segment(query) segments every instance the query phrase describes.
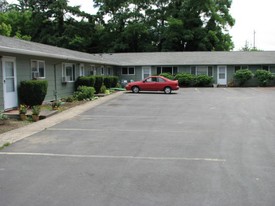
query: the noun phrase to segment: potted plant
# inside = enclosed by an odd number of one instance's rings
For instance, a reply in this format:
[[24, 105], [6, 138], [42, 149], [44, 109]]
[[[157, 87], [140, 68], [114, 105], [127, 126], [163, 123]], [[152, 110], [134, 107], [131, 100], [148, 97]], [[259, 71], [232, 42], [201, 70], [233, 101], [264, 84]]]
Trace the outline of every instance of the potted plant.
[[39, 116], [41, 109], [40, 105], [34, 105], [32, 108], [32, 117], [33, 121], [38, 121], [39, 120]]
[[25, 121], [27, 117], [26, 116], [27, 111], [28, 107], [28, 106], [24, 104], [20, 104], [19, 109], [19, 111], [20, 119], [24, 121], [24, 119]]
[[0, 112], [0, 125], [1, 125], [5, 124], [8, 119], [8, 116], [6, 115], [2, 112]]
[[58, 109], [61, 105], [61, 101], [57, 100], [56, 100], [52, 102], [52, 109], [54, 110], [58, 110]]

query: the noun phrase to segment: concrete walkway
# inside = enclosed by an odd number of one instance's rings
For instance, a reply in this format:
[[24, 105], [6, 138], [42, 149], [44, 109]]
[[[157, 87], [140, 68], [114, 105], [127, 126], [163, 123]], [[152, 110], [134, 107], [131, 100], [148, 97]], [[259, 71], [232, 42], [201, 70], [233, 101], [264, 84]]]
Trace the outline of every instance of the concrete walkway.
[[0, 147], [5, 144], [8, 143], [12, 144], [13, 143], [23, 139], [26, 137], [30, 136], [43, 130], [53, 126], [65, 120], [69, 119], [86, 111], [90, 109], [117, 97], [123, 94], [125, 92], [117, 92], [115, 93], [98, 99], [94, 101], [88, 102], [84, 104], [71, 108], [55, 115], [49, 117], [45, 119], [14, 130], [1, 134], [0, 135]]

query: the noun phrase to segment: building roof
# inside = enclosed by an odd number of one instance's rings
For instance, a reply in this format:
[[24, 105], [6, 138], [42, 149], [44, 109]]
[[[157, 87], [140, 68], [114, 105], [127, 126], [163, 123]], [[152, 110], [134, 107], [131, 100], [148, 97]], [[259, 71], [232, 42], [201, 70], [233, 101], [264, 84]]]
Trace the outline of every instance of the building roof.
[[113, 60], [117, 62], [122, 66], [133, 65], [145, 66], [160, 65], [158, 66], [165, 65], [202, 65], [250, 65], [275, 64], [275, 51], [260, 51], [250, 52], [234, 51], [229, 52], [163, 52], [141, 53], [115, 53], [112, 55], [103, 55], [103, 57], [111, 61]]
[[71, 61], [77, 61], [85, 63], [89, 63], [102, 64], [112, 65], [115, 63], [113, 62], [109, 62], [107, 59], [103, 60], [103, 59], [101, 55], [91, 54], [75, 51], [58, 47], [33, 42], [29, 41], [21, 40], [16, 38], [12, 38], [3, 36], [0, 35], [0, 52], [5, 52], [15, 54], [20, 54], [36, 56], [41, 57], [46, 57]]
[[133, 53], [124, 53], [102, 54], [90, 54], [71, 50], [43, 44], [2, 36], [0, 34], [0, 52], [5, 52], [13, 54], [20, 54], [61, 59], [69, 61], [76, 61], [86, 63], [102, 64], [106, 65], [123, 66], [160, 66], [195, 65], [261, 65], [266, 64], [271, 65], [275, 65], [275, 51], [268, 51], [246, 52], [239, 51], [223, 52], [155, 52]]

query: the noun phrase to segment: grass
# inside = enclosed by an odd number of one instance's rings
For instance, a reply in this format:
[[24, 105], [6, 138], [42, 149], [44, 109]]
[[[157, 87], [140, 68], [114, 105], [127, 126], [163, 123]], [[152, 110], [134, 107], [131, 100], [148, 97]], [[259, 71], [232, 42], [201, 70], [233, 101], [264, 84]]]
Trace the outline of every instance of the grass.
[[10, 146], [10, 143], [8, 142], [6, 143], [0, 147], [0, 150], [4, 149], [6, 147]]

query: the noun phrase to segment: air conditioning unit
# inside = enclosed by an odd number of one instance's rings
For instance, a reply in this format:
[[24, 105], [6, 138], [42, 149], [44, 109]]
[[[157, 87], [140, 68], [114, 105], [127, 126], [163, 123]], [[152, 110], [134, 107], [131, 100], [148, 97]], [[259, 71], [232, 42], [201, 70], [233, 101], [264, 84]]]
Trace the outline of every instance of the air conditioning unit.
[[35, 79], [39, 78], [39, 72], [32, 72], [32, 79]]
[[70, 82], [70, 76], [63, 76], [62, 78], [62, 82], [65, 83]]

